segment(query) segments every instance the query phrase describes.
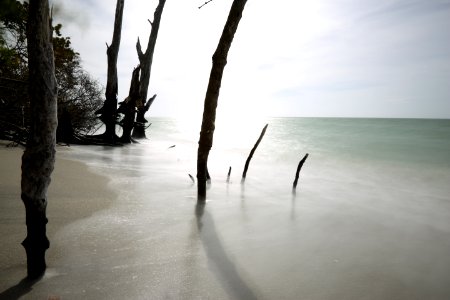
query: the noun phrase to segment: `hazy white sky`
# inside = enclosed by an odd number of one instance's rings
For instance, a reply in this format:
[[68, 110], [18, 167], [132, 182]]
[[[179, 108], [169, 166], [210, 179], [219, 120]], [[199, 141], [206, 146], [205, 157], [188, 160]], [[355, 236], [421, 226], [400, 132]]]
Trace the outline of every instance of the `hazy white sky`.
[[[450, 118], [450, 0], [248, 0], [243, 16], [229, 54], [223, 80], [218, 109], [220, 116], [243, 116], [248, 114], [273, 116], [356, 117], [407, 117]], [[155, 53], [148, 95], [159, 94], [147, 116], [192, 116], [201, 114], [211, 66], [211, 60], [233, 0], [215, 0], [199, 10], [202, 0], [167, 0], [163, 14]], [[72, 37], [73, 46], [81, 55], [84, 67], [102, 83], [106, 84], [107, 63], [105, 42], [111, 43], [116, 0], [83, 0], [71, 1], [55, 0], [56, 10], [55, 22], [63, 22], [63, 34]], [[119, 100], [125, 98], [128, 92], [132, 69], [138, 64], [135, 46], [138, 35], [145, 50], [150, 30], [148, 19], [152, 19], [158, 0], [125, 0], [121, 47], [119, 54]]]

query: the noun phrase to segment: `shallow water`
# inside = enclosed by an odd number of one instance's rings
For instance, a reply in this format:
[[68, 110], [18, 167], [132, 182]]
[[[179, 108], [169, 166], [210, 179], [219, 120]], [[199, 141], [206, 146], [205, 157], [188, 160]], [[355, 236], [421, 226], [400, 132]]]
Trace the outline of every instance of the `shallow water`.
[[[74, 147], [63, 156], [84, 161], [94, 170], [111, 178], [110, 187], [120, 193], [113, 207], [60, 229], [55, 239], [63, 255], [49, 270], [55, 274], [39, 284], [41, 290], [57, 290], [61, 298], [164, 299], [450, 299], [450, 293], [450, 120], [329, 119], [278, 118], [267, 120], [268, 130], [252, 160], [245, 183], [241, 185], [241, 174], [246, 159], [264, 124], [218, 126], [209, 164], [212, 179], [205, 206], [196, 206], [196, 187], [188, 176], [196, 174], [197, 129], [171, 119], [154, 119], [148, 131], [149, 139], [141, 144], [118, 148], [98, 147]], [[301, 172], [298, 189], [293, 193], [292, 184], [298, 163], [305, 153], [310, 154]], [[227, 182], [228, 166], [232, 167], [231, 181]]]

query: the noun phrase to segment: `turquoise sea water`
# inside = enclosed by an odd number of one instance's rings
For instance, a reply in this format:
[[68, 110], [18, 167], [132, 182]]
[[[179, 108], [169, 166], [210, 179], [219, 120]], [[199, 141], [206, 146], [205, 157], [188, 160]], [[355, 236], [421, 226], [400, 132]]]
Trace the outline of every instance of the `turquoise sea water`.
[[[111, 178], [111, 188], [117, 190], [119, 197], [112, 208], [61, 231], [60, 237], [73, 239], [78, 246], [67, 249], [67, 261], [58, 262], [67, 274], [75, 268], [82, 274], [86, 266], [75, 266], [78, 259], [94, 256], [90, 269], [113, 270], [114, 278], [78, 278], [78, 285], [101, 296], [100, 289], [118, 297], [167, 299], [450, 299], [450, 120], [389, 119], [279, 118], [242, 122], [218, 122], [208, 165], [212, 180], [207, 192], [207, 203], [202, 214], [196, 208], [196, 187], [187, 174], [196, 175], [196, 157], [199, 123], [154, 117], [147, 133], [148, 139], [137, 145], [116, 148], [100, 147], [75, 147], [63, 153], [65, 157], [84, 161], [94, 170]], [[241, 183], [241, 175], [247, 156], [266, 122], [270, 125], [251, 162], [245, 183]], [[311, 154], [302, 168], [298, 189], [293, 193], [292, 184], [298, 163], [305, 153]], [[67, 288], [65, 296], [81, 296]], [[232, 167], [231, 181], [227, 181], [228, 166]], [[88, 251], [94, 247], [95, 254]]]

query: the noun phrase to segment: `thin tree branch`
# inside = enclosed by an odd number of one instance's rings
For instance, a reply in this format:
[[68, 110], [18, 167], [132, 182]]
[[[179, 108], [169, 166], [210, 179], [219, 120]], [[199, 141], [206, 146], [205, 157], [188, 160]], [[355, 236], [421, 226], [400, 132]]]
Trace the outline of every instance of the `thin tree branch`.
[[205, 3], [198, 7], [200, 9], [204, 6], [208, 4], [208, 3], [213, 1], [214, 0], [209, 0], [205, 2]]

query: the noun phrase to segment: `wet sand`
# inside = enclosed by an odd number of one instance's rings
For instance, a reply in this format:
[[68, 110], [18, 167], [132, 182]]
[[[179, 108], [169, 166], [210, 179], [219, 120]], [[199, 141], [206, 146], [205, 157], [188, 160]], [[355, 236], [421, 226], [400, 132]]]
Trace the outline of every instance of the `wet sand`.
[[[99, 211], [111, 206], [117, 195], [107, 187], [109, 179], [89, 171], [89, 167], [81, 162], [63, 159], [58, 152], [51, 184], [49, 188], [47, 214], [49, 221], [47, 228], [47, 234], [51, 244], [46, 256], [50, 271], [54, 261], [64, 256], [62, 249], [71, 245], [62, 245], [55, 236], [60, 229], [79, 220], [87, 218]], [[2, 241], [0, 253], [0, 299], [19, 296], [22, 292], [19, 287], [8, 294], [7, 290], [12, 288], [26, 276], [26, 255], [21, 243], [26, 236], [25, 215], [25, 209], [20, 197], [21, 163], [21, 157], [24, 149], [20, 147], [12, 148], [5, 148], [5, 142], [0, 141], [0, 234]], [[72, 151], [69, 149], [59, 149], [63, 152]]]

